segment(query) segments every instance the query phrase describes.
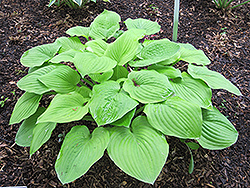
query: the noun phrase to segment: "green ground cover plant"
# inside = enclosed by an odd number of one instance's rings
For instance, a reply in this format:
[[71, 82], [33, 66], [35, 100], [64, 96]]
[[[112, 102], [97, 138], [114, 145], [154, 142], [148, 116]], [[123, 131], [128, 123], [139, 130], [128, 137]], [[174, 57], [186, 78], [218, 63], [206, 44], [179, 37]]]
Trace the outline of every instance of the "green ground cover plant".
[[[155, 40], [146, 40], [144, 36], [154, 34], [160, 31], [159, 23], [143, 19], [128, 19], [124, 22], [128, 30], [122, 31], [119, 24], [121, 18], [117, 13], [105, 10], [87, 27], [78, 26], [71, 28], [65, 32], [71, 37], [60, 37], [54, 43], [41, 45], [30, 49], [23, 54], [20, 60], [23, 66], [30, 67], [28, 74], [18, 81], [17, 86], [25, 92], [19, 99], [15, 106], [9, 124], [22, 123], [16, 135], [15, 141], [19, 146], [30, 147], [30, 155], [34, 154], [50, 137], [53, 130], [62, 123], [66, 123], [81, 120], [92, 121], [96, 122], [96, 127], [91, 134], [86, 125], [73, 126], [70, 132], [66, 134], [55, 164], [55, 169], [59, 179], [63, 184], [71, 182], [85, 174], [92, 165], [101, 158], [106, 150], [109, 156], [120, 169], [131, 176], [143, 182], [153, 184], [160, 173], [168, 157], [169, 147], [165, 136], [173, 136], [181, 139], [189, 149], [191, 156], [189, 170], [190, 174], [194, 168], [191, 149], [196, 149], [200, 146], [207, 149], [216, 150], [228, 147], [235, 143], [238, 137], [238, 133], [232, 124], [211, 103], [212, 89], [224, 89], [236, 95], [241, 95], [239, 89], [219, 73], [208, 69], [206, 65], [210, 64], [210, 60], [204, 53], [190, 44], [176, 43], [167, 39]], [[39, 102], [43, 95], [54, 96], [47, 109], [41, 106]], [[187, 72], [182, 72], [173, 65], [181, 61], [188, 63]], [[86, 38], [87, 43], [81, 43], [80, 37]]]
[[[85, 4], [90, 3], [88, 2], [92, 2], [91, 1], [96, 3], [96, 0], [50, 0], [49, 4], [48, 5], [50, 8], [54, 3], [54, 5], [59, 6], [63, 5], [64, 4], [68, 6], [73, 9], [81, 8], [85, 6]], [[107, 2], [110, 0], [103, 0]]]
[[213, 1], [217, 7], [217, 8], [222, 9], [228, 9], [228, 8], [232, 9], [243, 5], [250, 2], [250, 0], [247, 0], [234, 6], [230, 7], [231, 3], [235, 0], [213, 0]]

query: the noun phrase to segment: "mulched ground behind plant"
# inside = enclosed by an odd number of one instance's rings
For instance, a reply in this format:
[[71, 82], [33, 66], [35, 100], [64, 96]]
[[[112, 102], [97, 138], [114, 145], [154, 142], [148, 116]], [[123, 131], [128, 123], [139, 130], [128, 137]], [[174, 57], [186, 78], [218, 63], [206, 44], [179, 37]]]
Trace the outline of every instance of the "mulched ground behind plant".
[[[82, 121], [66, 124], [60, 124], [53, 132], [51, 139], [38, 150], [33, 156], [29, 159], [29, 148], [23, 148], [15, 145], [14, 138], [20, 124], [7, 125], [17, 99], [22, 95], [23, 91], [17, 88], [16, 84], [19, 79], [27, 74], [28, 69], [22, 66], [19, 61], [22, 53], [34, 46], [54, 42], [57, 37], [66, 36], [65, 31], [70, 27], [79, 25], [89, 26], [93, 19], [105, 9], [112, 10], [120, 14], [123, 22], [128, 18], [144, 18], [156, 21], [162, 26], [160, 33], [154, 36], [153, 39], [172, 38], [173, 1], [168, 0], [136, 1], [129, 0], [125, 1], [116, 0], [110, 3], [98, 2], [97, 4], [91, 3], [85, 9], [77, 10], [71, 10], [66, 7], [59, 7], [47, 8], [47, 1], [31, 0], [2, 0], [0, 6], [0, 96], [4, 99], [8, 98], [3, 107], [0, 108], [0, 186], [6, 186], [25, 185], [29, 187], [130, 187], [242, 187], [250, 187], [249, 170], [249, 123], [250, 61], [250, 30], [250, 5], [248, 4], [227, 12], [217, 10], [211, 0], [187, 0], [181, 2], [179, 32], [178, 41], [191, 43], [197, 48], [203, 50], [211, 60], [210, 69], [220, 72], [240, 89], [243, 95], [238, 97], [223, 90], [214, 90], [213, 103], [234, 125], [239, 133], [239, 138], [236, 144], [226, 149], [219, 151], [210, 151], [201, 148], [194, 152], [195, 168], [192, 174], [188, 174], [188, 166], [190, 157], [186, 147], [175, 138], [167, 137], [170, 147], [170, 153], [166, 164], [154, 185], [145, 184], [125, 174], [110, 160], [106, 153], [85, 175], [68, 185], [62, 186], [56, 176], [54, 164], [61, 145], [58, 135], [69, 131], [72, 126], [85, 124], [91, 127], [95, 125]], [[48, 102], [43, 101], [43, 105], [47, 106]], [[183, 71], [187, 67], [183, 65]]]

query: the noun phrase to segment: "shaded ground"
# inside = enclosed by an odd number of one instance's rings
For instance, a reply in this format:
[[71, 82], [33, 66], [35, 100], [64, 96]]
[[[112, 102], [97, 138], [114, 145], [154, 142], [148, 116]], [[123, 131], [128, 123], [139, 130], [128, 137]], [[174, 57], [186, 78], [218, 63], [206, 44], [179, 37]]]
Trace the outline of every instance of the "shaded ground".
[[[201, 49], [208, 55], [212, 62], [209, 68], [220, 72], [240, 89], [244, 96], [238, 97], [222, 90], [214, 91], [213, 103], [234, 125], [239, 133], [239, 138], [236, 144], [226, 149], [219, 151], [211, 151], [200, 148], [194, 155], [195, 167], [193, 174], [188, 174], [189, 154], [184, 145], [174, 138], [168, 137], [170, 148], [168, 160], [159, 177], [153, 186], [136, 180], [122, 172], [109, 158], [106, 154], [83, 176], [74, 182], [64, 187], [149, 187], [250, 187], [249, 173], [249, 127], [250, 73], [250, 4], [237, 8], [230, 12], [224, 13], [216, 9], [211, 1], [195, 0], [186, 0], [181, 3], [179, 33], [179, 42], [187, 42], [193, 44], [196, 48]], [[123, 21], [129, 18], [146, 18], [158, 22], [162, 27], [161, 33], [154, 38], [172, 38], [173, 1], [168, 0], [136, 1], [129, 0], [125, 1], [117, 0], [110, 3], [99, 2], [95, 4], [91, 4], [85, 9], [72, 11], [65, 7], [49, 9], [43, 1], [35, 0], [2, 0], [0, 7], [0, 91], [1, 101], [8, 98], [0, 109], [0, 186], [6, 186], [25, 185], [29, 187], [63, 187], [57, 178], [54, 168], [54, 163], [60, 148], [58, 135], [64, 131], [68, 132], [72, 126], [84, 124], [88, 122], [76, 122], [69, 124], [60, 124], [53, 132], [51, 139], [37, 152], [29, 159], [29, 148], [23, 148], [14, 144], [14, 138], [20, 124], [14, 125], [7, 125], [15, 103], [23, 92], [17, 88], [16, 84], [19, 79], [27, 74], [27, 68], [21, 66], [19, 60], [23, 52], [34, 46], [54, 42], [56, 38], [65, 35], [65, 31], [69, 28], [77, 25], [88, 26], [99, 13], [106, 9], [115, 11], [121, 15]]]

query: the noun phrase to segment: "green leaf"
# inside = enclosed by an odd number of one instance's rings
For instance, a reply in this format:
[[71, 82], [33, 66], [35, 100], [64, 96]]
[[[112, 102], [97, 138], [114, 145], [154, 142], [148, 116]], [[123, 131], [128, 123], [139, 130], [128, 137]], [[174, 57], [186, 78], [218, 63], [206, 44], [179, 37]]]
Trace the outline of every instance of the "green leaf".
[[123, 89], [129, 93], [132, 98], [137, 100], [142, 103], [154, 103], [163, 101], [173, 94], [173, 90], [171, 85], [169, 82], [167, 77], [153, 70], [142, 70], [140, 71], [135, 71], [131, 72], [128, 76], [128, 79], [124, 82]]
[[56, 42], [57, 43], [61, 44], [62, 47], [60, 48], [59, 53], [60, 53], [71, 50], [82, 51], [86, 50], [85, 49], [85, 46], [83, 45], [78, 37], [69, 37], [71, 38], [65, 37], [61, 37], [57, 39]]
[[112, 11], [104, 10], [100, 15], [96, 17], [94, 21], [91, 23], [90, 28], [89, 36], [94, 39], [108, 39], [113, 36], [116, 32], [116, 31], [120, 29], [120, 27], [119, 22], [121, 21], [121, 17], [116, 13]]
[[67, 30], [66, 33], [67, 34], [73, 37], [74, 36], [80, 37], [81, 36], [85, 37], [87, 39], [89, 37], [89, 33], [90, 29], [89, 27], [76, 26], [74, 27], [73, 27]]
[[190, 154], [190, 159], [189, 170], [188, 171], [190, 175], [193, 171], [194, 169], [194, 161], [192, 153], [192, 152], [189, 148]]
[[181, 72], [180, 70], [175, 68], [171, 66], [166, 66], [155, 64], [150, 66], [149, 65], [148, 70], [154, 70], [158, 72], [159, 73], [163, 74], [169, 78], [169, 79], [182, 78]]
[[134, 58], [137, 52], [138, 47], [139, 43], [138, 40], [142, 38], [143, 38], [145, 30], [132, 29], [125, 32], [113, 43], [109, 45], [105, 53], [105, 56], [109, 57], [112, 59], [113, 59], [118, 62], [118, 65], [121, 66], [123, 65]]
[[34, 154], [42, 145], [48, 141], [51, 136], [52, 131], [55, 129], [56, 125], [57, 124], [52, 122], [48, 122], [46, 123], [40, 123], [36, 124], [33, 130], [33, 135], [32, 140], [30, 146], [30, 155]]
[[79, 72], [81, 73], [82, 77], [83, 77], [88, 74], [99, 73], [101, 73], [109, 71], [116, 66], [117, 62], [109, 58], [104, 56], [100, 57], [92, 53], [88, 52], [83, 52], [85, 53], [77, 53], [75, 56], [74, 60], [74, 64]]
[[95, 81], [101, 83], [108, 80], [112, 77], [113, 73], [113, 72], [112, 68], [110, 71], [102, 73], [90, 74], [89, 75], [90, 78]]
[[80, 120], [81, 119], [88, 113], [88, 105], [84, 104], [90, 99], [84, 97], [80, 94], [76, 92], [71, 92], [73, 93], [65, 94], [58, 94], [54, 97], [46, 111], [38, 118], [38, 123], [51, 122], [63, 123]]
[[149, 35], [154, 34], [160, 31], [161, 26], [156, 22], [151, 21], [146, 19], [138, 18], [139, 19], [134, 19], [134, 20], [130, 18], [129, 18], [124, 22], [127, 28], [130, 29], [142, 29], [146, 30], [146, 33], [144, 34]]
[[31, 145], [31, 143], [33, 136], [33, 131], [36, 125], [37, 118], [45, 111], [45, 108], [41, 107], [39, 107], [35, 113], [29, 117], [30, 118], [25, 119], [19, 128], [17, 133], [15, 139], [16, 144], [20, 146], [27, 147]]
[[25, 52], [24, 53], [21, 58], [20, 60], [23, 66], [30, 67], [38, 66], [42, 65], [42, 64], [52, 58], [58, 51], [61, 46], [60, 44], [56, 43], [52, 43], [50, 44], [46, 44], [34, 47]]
[[111, 78], [110, 79], [115, 81], [121, 78], [127, 78], [128, 74], [129, 74], [128, 70], [124, 67], [123, 66], [119, 66], [117, 65], [113, 70], [113, 74]]
[[120, 92], [120, 84], [114, 81], [106, 81], [101, 84], [93, 86], [93, 93], [91, 101], [89, 107], [90, 105], [90, 112], [95, 121], [97, 122], [98, 126], [102, 125], [109, 124], [119, 119], [125, 115], [128, 112], [135, 108], [138, 104], [135, 100], [132, 99], [123, 92]]
[[82, 4], [82, 0], [71, 0], [78, 5], [80, 7]]
[[201, 136], [202, 120], [202, 114], [201, 109], [199, 106], [186, 101], [176, 96], [168, 98], [165, 102], [156, 104], [147, 104], [144, 110], [146, 114], [149, 122], [152, 126], [166, 135], [170, 136], [174, 136], [179, 138], [190, 139], [196, 139]]
[[223, 149], [230, 146], [236, 142], [238, 137], [238, 133], [234, 126], [227, 119], [224, 115], [222, 115], [214, 106], [213, 110], [209, 110], [203, 109], [202, 113], [203, 115], [202, 132], [201, 137], [197, 140], [202, 147], [207, 149], [214, 150]]
[[76, 87], [75, 91], [82, 95], [84, 98], [90, 98], [90, 94], [91, 90], [86, 86], [82, 86], [80, 87]]
[[170, 81], [175, 91], [176, 95], [177, 96], [185, 100], [198, 105], [201, 107], [206, 108], [211, 108], [212, 106], [211, 98], [212, 96], [212, 92], [211, 90], [202, 80], [193, 78], [185, 72], [183, 72], [182, 75], [183, 79], [182, 80], [174, 81]]
[[19, 88], [28, 92], [39, 94], [42, 94], [46, 92], [50, 91], [50, 88], [49, 88], [40, 81], [39, 80], [38, 78], [42, 76], [47, 74], [52, 71], [58, 67], [58, 65], [50, 65], [43, 67], [36, 70], [30, 73], [18, 81], [17, 85]]
[[117, 126], [120, 126], [129, 127], [131, 123], [132, 119], [134, 116], [136, 109], [136, 108], [132, 110], [125, 115], [120, 119], [110, 124]]
[[69, 50], [64, 52], [63, 52], [57, 55], [51, 59], [50, 58], [50, 62], [54, 63], [67, 62], [73, 62], [73, 59], [75, 55], [77, 52], [76, 50]]
[[139, 54], [137, 55], [141, 60], [137, 61], [133, 61], [128, 64], [133, 67], [142, 67], [158, 63], [171, 58], [172, 57], [180, 50], [180, 46], [177, 44], [168, 40], [169, 39], [164, 39], [166, 40], [159, 40], [151, 43], [143, 48]]
[[115, 163], [118, 167], [131, 176], [143, 182], [153, 184], [160, 173], [166, 161], [169, 151], [169, 146], [164, 136], [152, 128], [147, 121], [145, 117], [139, 116], [134, 120], [132, 124], [131, 129], [124, 127], [115, 127], [111, 129], [111, 138], [107, 150], [110, 157]]
[[177, 44], [181, 46], [180, 52], [181, 54], [180, 60], [182, 60], [189, 63], [194, 63], [198, 65], [207, 65], [211, 63], [207, 56], [205, 54], [202, 50], [198, 50], [194, 48], [191, 44], [185, 44], [179, 43]]
[[94, 130], [92, 134], [91, 134], [86, 126], [74, 126], [71, 130], [66, 136], [63, 143], [55, 164], [56, 174], [57, 172], [58, 177], [63, 184], [72, 182], [73, 181], [86, 173], [92, 165], [102, 157], [107, 146], [110, 138], [109, 133], [105, 128], [99, 127]]
[[19, 99], [16, 104], [12, 113], [9, 124], [13, 124], [21, 122], [22, 120], [27, 118], [34, 114], [36, 111], [39, 105], [39, 102], [42, 96], [40, 95], [35, 94], [31, 93], [25, 92]]
[[101, 39], [96, 39], [98, 40], [93, 40], [89, 41], [85, 44], [86, 48], [86, 50], [87, 50], [94, 53], [95, 54], [99, 56], [103, 56], [108, 46], [108, 43], [107, 43]]
[[40, 81], [47, 87], [51, 90], [54, 90], [59, 93], [68, 93], [74, 91], [76, 87], [77, 83], [79, 83], [80, 79], [80, 75], [74, 70], [70, 67], [65, 65], [60, 65], [50, 72], [42, 76], [38, 77], [39, 82]]
[[185, 142], [185, 144], [189, 147], [194, 150], [196, 150], [200, 147], [199, 144], [198, 144], [194, 142]]
[[188, 73], [194, 78], [201, 79], [207, 83], [207, 85], [213, 89], [224, 89], [237, 95], [242, 95], [239, 89], [235, 86], [228, 80], [222, 75], [219, 73], [218, 72], [209, 70], [208, 68], [204, 66], [204, 67], [192, 65], [190, 64], [188, 67]]

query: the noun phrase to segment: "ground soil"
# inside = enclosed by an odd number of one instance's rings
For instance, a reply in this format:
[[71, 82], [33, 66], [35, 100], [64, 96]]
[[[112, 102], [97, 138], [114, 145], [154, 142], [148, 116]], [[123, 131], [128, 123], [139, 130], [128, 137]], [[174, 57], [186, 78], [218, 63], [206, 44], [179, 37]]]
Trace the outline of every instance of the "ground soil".
[[217, 10], [211, 0], [181, 0], [179, 31], [178, 41], [191, 43], [197, 48], [203, 50], [212, 62], [209, 68], [221, 73], [241, 90], [243, 96], [236, 96], [224, 90], [213, 91], [212, 103], [233, 123], [239, 133], [238, 141], [232, 146], [226, 149], [218, 151], [211, 151], [200, 148], [194, 152], [195, 169], [192, 174], [188, 174], [188, 166], [190, 158], [187, 148], [178, 140], [171, 137], [167, 138], [170, 145], [170, 151], [168, 159], [160, 175], [154, 185], [145, 184], [125, 174], [112, 162], [106, 154], [83, 176], [72, 183], [62, 186], [57, 178], [54, 168], [54, 164], [61, 145], [58, 135], [64, 132], [68, 132], [72, 126], [84, 124], [91, 126], [88, 122], [81, 121], [68, 124], [61, 124], [53, 131], [51, 139], [38, 150], [33, 156], [29, 159], [29, 148], [22, 148], [15, 144], [15, 136], [20, 124], [8, 125], [13, 108], [17, 100], [23, 93], [16, 85], [17, 81], [27, 73], [27, 69], [20, 64], [20, 58], [23, 52], [34, 46], [54, 42], [57, 37], [64, 36], [67, 29], [73, 26], [89, 26], [93, 19], [105, 9], [112, 10], [120, 14], [123, 21], [129, 18], [144, 18], [156, 21], [162, 26], [160, 32], [152, 38], [172, 38], [173, 0], [128, 0], [124, 1], [118, 0], [107, 3], [103, 2], [91, 3], [85, 8], [78, 10], [71, 10], [65, 6], [48, 8], [47, 1], [35, 0], [1, 0], [0, 5], [0, 90], [1, 102], [5, 99], [4, 106], [0, 108], [0, 186], [11, 186], [24, 185], [28, 187], [105, 187], [113, 188], [118, 187], [212, 187], [250, 187], [249, 152], [249, 132], [250, 68], [250, 4], [228, 11]]

